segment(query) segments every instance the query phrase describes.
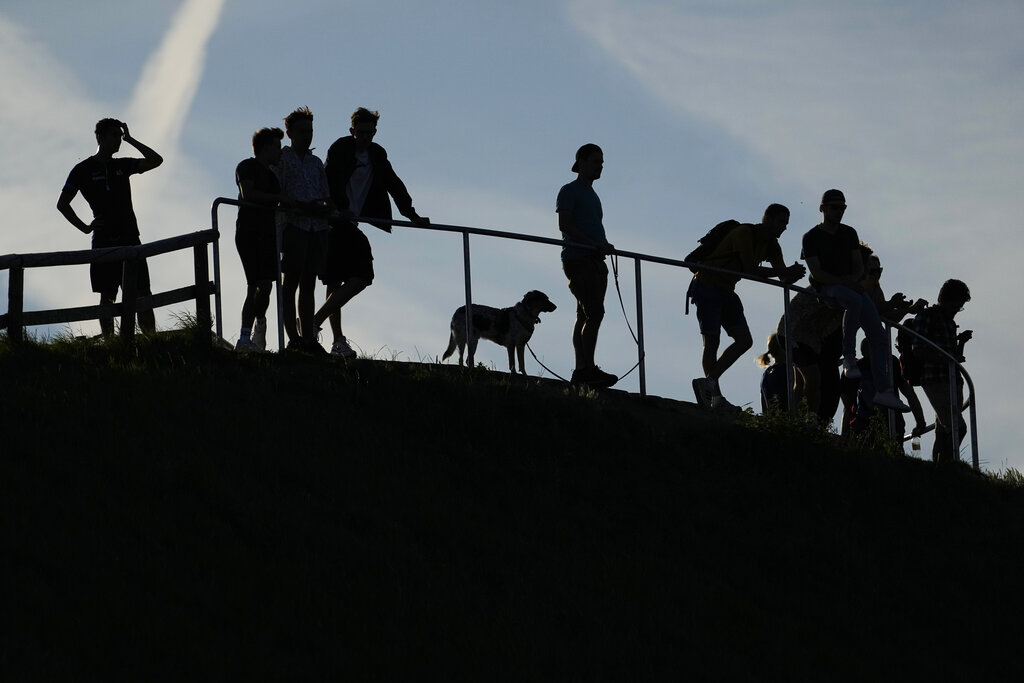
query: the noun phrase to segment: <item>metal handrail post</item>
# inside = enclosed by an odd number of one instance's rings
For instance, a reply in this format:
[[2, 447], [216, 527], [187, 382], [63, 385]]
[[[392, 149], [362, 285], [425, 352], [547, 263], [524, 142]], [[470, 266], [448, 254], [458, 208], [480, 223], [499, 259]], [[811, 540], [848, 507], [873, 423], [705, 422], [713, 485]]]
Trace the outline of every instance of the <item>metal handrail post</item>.
[[969, 375], [965, 375], [965, 380], [969, 386], [971, 399], [969, 410], [972, 451], [972, 465], [975, 470], [980, 470], [978, 442], [977, 415], [976, 408], [977, 400], [973, 382]]
[[639, 388], [641, 397], [646, 397], [645, 351], [644, 340], [643, 313], [642, 287], [641, 268], [641, 259], [635, 257], [635, 276], [637, 319], [638, 368], [639, 370]]
[[[220, 234], [218, 230], [216, 237], [212, 242], [213, 269], [214, 281], [215, 315], [215, 329], [218, 339], [223, 339], [222, 303], [221, 292], [220, 256], [219, 245]], [[203, 283], [204, 288], [206, 283]]]
[[[893, 392], [898, 398], [899, 394], [899, 389], [895, 383], [895, 367], [893, 362], [892, 343], [892, 326], [890, 322], [886, 321], [885, 326], [887, 357], [885, 366], [890, 379]], [[890, 436], [896, 436], [896, 410], [888, 409], [888, 426]], [[902, 439], [902, 433], [898, 436]]]
[[[473, 339], [472, 314], [471, 271], [470, 250], [469, 231], [463, 231], [464, 271], [465, 301], [465, 327], [467, 340]], [[467, 355], [467, 366], [469, 365]]]
[[950, 359], [948, 371], [950, 403], [950, 422], [949, 426], [952, 443], [950, 448], [955, 449], [955, 457], [959, 462], [959, 449], [960, 445], [959, 432], [959, 424], [962, 413], [962, 405], [957, 389], [959, 376], [954, 361]]
[[785, 336], [784, 342], [785, 352], [785, 367], [787, 387], [787, 404], [790, 415], [796, 416], [798, 407], [796, 405], [794, 392], [795, 378], [795, 371], [792, 359], [792, 347], [790, 341], [791, 337], [790, 322], [790, 292], [789, 287], [783, 287], [784, 299], [784, 311], [783, 315]]

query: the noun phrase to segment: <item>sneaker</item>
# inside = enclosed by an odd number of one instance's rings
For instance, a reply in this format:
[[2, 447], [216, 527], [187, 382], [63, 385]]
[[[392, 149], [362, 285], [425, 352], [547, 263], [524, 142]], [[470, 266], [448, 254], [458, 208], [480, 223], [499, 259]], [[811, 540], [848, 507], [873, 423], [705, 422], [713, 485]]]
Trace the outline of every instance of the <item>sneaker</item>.
[[266, 351], [266, 341], [267, 323], [266, 318], [261, 318], [256, 320], [256, 322], [252, 332], [251, 340], [256, 350], [262, 351]]
[[874, 404], [882, 407], [896, 410], [903, 413], [910, 412], [910, 407], [901, 401], [892, 389], [881, 392], [876, 392], [873, 399]]
[[343, 336], [334, 340], [330, 353], [333, 356], [344, 358], [351, 358], [356, 357], [357, 354], [347, 342], [346, 338]]
[[607, 388], [613, 386], [619, 379], [616, 375], [602, 371], [597, 365], [592, 368], [594, 379], [591, 383], [592, 386], [599, 386], [602, 388]]
[[301, 345], [300, 349], [305, 352], [320, 356], [321, 355], [327, 355], [326, 351], [316, 339], [307, 339], [303, 338], [301, 341]]
[[697, 378], [692, 381], [692, 385], [696, 399], [699, 405], [706, 408], [712, 407], [712, 401], [714, 397], [721, 396], [717, 380], [713, 378]]
[[843, 374], [845, 378], [853, 380], [860, 379], [862, 375], [855, 359], [851, 358], [844, 358], [843, 363]]
[[726, 400], [725, 397], [720, 394], [711, 398], [710, 406], [712, 409], [724, 411], [740, 411], [740, 408]]
[[240, 338], [236, 343], [233, 350], [240, 351], [252, 351], [256, 350], [256, 346], [250, 339], [246, 339]]
[[593, 388], [606, 388], [615, 384], [618, 379], [615, 375], [602, 371], [599, 367], [595, 366], [589, 368], [577, 369], [572, 372], [571, 383], [583, 385]]

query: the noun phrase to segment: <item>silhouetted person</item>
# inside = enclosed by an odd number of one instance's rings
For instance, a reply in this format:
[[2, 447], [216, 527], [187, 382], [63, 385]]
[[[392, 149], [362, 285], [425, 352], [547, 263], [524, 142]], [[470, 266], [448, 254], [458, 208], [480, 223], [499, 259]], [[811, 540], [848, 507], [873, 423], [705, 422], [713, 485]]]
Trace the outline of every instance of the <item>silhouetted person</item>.
[[838, 302], [844, 311], [842, 346], [844, 375], [856, 380], [860, 375], [856, 354], [857, 329], [863, 329], [872, 347], [872, 371], [874, 385], [877, 391], [875, 398], [876, 404], [906, 412], [910, 408], [902, 402], [893, 390], [891, 373], [887, 371], [885, 362], [887, 345], [875, 305], [863, 290], [861, 283], [865, 269], [858, 236], [853, 227], [840, 223], [847, 206], [842, 191], [831, 189], [823, 194], [820, 208], [824, 221], [803, 236], [803, 256], [811, 273], [810, 283], [820, 293]]
[[[298, 210], [278, 215], [278, 221], [283, 223], [282, 261], [283, 323], [289, 340], [287, 348], [321, 353], [325, 352], [317, 340], [317, 327], [314, 323], [314, 291], [316, 278], [322, 271], [326, 262], [329, 226], [327, 216], [333, 208], [323, 164], [311, 150], [313, 134], [313, 114], [307, 107], [295, 109], [285, 119], [286, 131], [291, 143], [282, 149], [278, 166], [278, 172], [283, 193]], [[296, 292], [298, 292], [298, 318], [304, 334], [300, 334], [296, 321]]]
[[[913, 353], [922, 360], [921, 387], [935, 411], [935, 437], [932, 456], [935, 462], [951, 462], [959, 460], [959, 450], [966, 433], [967, 426], [962, 416], [963, 394], [963, 381], [960, 374], [956, 372], [954, 392], [951, 397], [950, 368], [949, 359], [924, 342], [914, 340]], [[938, 295], [938, 303], [925, 309], [915, 318], [916, 330], [961, 362], [965, 361], [963, 352], [965, 344], [972, 338], [973, 333], [969, 330], [959, 333], [955, 317], [971, 299], [969, 288], [960, 280], [950, 279], [943, 284]], [[958, 440], [953, 443], [952, 428], [954, 416], [958, 423]]]
[[[380, 113], [359, 107], [351, 116], [350, 134], [335, 141], [328, 150], [325, 167], [331, 196], [342, 217], [332, 219], [327, 260], [321, 280], [327, 287], [327, 299], [315, 315], [314, 323], [318, 329], [329, 318], [334, 340], [330, 354], [345, 357], [356, 356], [342, 331], [340, 309], [373, 282], [374, 276], [372, 251], [367, 237], [349, 217], [359, 217], [392, 220], [391, 195], [400, 213], [417, 225], [429, 225], [429, 219], [417, 215], [406, 187], [394, 170], [383, 147], [373, 142]], [[390, 234], [391, 225], [373, 224]]]
[[781, 343], [781, 338], [776, 332], [768, 336], [766, 352], [756, 358], [757, 365], [764, 370], [760, 386], [761, 409], [763, 414], [773, 411], [786, 411], [788, 406], [788, 395], [786, 379], [785, 356], [785, 351]]
[[[691, 283], [687, 294], [696, 306], [698, 322], [703, 340], [702, 365], [704, 377], [692, 380], [695, 396], [702, 406], [715, 408], [736, 408], [722, 396], [719, 384], [720, 377], [752, 346], [752, 339], [741, 301], [734, 289], [740, 276], [699, 269]], [[760, 224], [741, 224], [731, 230], [703, 261], [704, 265], [767, 278], [776, 277], [788, 284], [799, 280], [807, 271], [798, 262], [787, 267], [778, 240], [788, 226], [790, 211], [780, 203], [767, 206]], [[733, 342], [719, 356], [720, 336], [723, 329]], [[770, 268], [759, 265], [768, 260]]]
[[875, 305], [880, 317], [884, 321], [899, 323], [909, 314], [916, 314], [922, 311], [927, 306], [927, 302], [921, 298], [915, 301], [907, 300], [905, 295], [901, 292], [897, 292], [887, 299], [880, 285], [880, 280], [883, 269], [879, 258], [867, 244], [862, 243], [861, 250], [865, 260], [866, 267], [861, 286]]
[[605, 313], [604, 301], [607, 288], [608, 270], [604, 257], [615, 249], [607, 240], [603, 223], [603, 209], [599, 198], [593, 188], [593, 182], [601, 177], [604, 161], [603, 152], [597, 144], [587, 143], [577, 150], [571, 171], [577, 174], [577, 179], [563, 186], [557, 195], [556, 208], [559, 229], [564, 240], [594, 248], [563, 246], [561, 253], [563, 271], [567, 277], [569, 290], [577, 300], [577, 312], [572, 335], [575, 360], [575, 368], [571, 377], [571, 382], [597, 387], [610, 387], [617, 381], [617, 377], [600, 369], [594, 361], [599, 330]]
[[235, 175], [241, 201], [261, 204], [265, 207], [240, 206], [237, 214], [235, 242], [247, 281], [247, 289], [241, 312], [241, 327], [236, 350], [266, 350], [267, 315], [273, 284], [277, 280], [276, 205], [287, 200], [274, 170], [281, 155], [284, 132], [278, 128], [263, 128], [255, 132], [252, 138], [253, 157], [244, 160], [237, 165]]
[[[870, 346], [866, 338], [861, 341], [861, 357], [858, 361], [858, 365], [861, 370], [861, 377], [857, 379], [843, 378], [842, 383], [842, 398], [844, 406], [844, 416], [841, 432], [844, 435], [861, 431], [867, 428], [871, 418], [877, 414], [882, 416], [888, 426], [890, 409], [884, 409], [874, 404], [874, 391], [870, 369]], [[904, 376], [900, 362], [895, 356], [890, 356], [894, 388], [906, 398], [915, 419], [914, 434], [921, 434], [927, 426], [920, 401], [913, 389]], [[899, 411], [892, 411], [895, 428], [891, 435], [902, 441], [906, 428], [905, 416]]]
[[[132, 204], [130, 175], [145, 173], [164, 162], [160, 155], [131, 136], [127, 124], [112, 118], [106, 118], [97, 122], [94, 130], [98, 147], [95, 154], [79, 163], [71, 170], [56, 205], [61, 214], [73, 225], [85, 234], [92, 233], [92, 248], [141, 245], [138, 225]], [[93, 291], [100, 294], [100, 304], [113, 304], [122, 283], [122, 262], [91, 263], [90, 276]], [[151, 295], [150, 277], [147, 262], [142, 258], [137, 268], [136, 291], [138, 296]], [[94, 220], [88, 225], [78, 217], [70, 203], [80, 191], [92, 210]], [[145, 333], [155, 332], [155, 317], [153, 310], [138, 311], [137, 317], [140, 328]], [[122, 140], [126, 141], [142, 154], [143, 158], [113, 157], [120, 149]], [[113, 317], [103, 317], [99, 321], [104, 337], [114, 333]]]
[[[840, 399], [839, 374], [837, 367], [841, 354], [841, 330], [843, 310], [835, 306], [829, 306], [816, 295], [798, 291], [790, 300], [789, 315], [789, 332], [791, 340], [791, 356], [794, 368], [794, 404], [816, 414], [822, 423], [830, 423], [836, 412]], [[781, 343], [785, 343], [786, 317], [781, 315], [776, 329]]]

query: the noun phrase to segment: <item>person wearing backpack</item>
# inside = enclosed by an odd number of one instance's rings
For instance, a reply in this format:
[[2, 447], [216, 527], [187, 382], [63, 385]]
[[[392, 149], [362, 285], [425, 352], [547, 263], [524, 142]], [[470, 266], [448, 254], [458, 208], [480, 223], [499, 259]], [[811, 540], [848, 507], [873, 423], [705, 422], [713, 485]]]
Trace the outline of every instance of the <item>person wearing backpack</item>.
[[892, 377], [886, 366], [888, 346], [875, 305], [860, 283], [866, 270], [857, 231], [841, 222], [846, 209], [845, 195], [839, 190], [830, 188], [823, 195], [819, 209], [823, 215], [823, 221], [805, 234], [802, 241], [802, 255], [810, 272], [810, 282], [815, 291], [837, 303], [844, 311], [842, 325], [842, 344], [844, 377], [859, 379], [860, 371], [857, 364], [856, 343], [858, 329], [862, 329], [872, 346], [871, 361], [873, 384], [877, 391], [874, 402], [880, 406], [906, 412], [911, 408], [903, 403], [893, 390]]
[[[915, 339], [911, 345], [912, 355], [920, 361], [920, 373], [917, 379], [935, 412], [935, 435], [932, 458], [935, 463], [948, 463], [958, 461], [960, 444], [965, 437], [967, 426], [961, 414], [963, 402], [963, 379], [957, 374], [954, 406], [951, 394], [950, 362], [948, 357], [923, 341]], [[965, 345], [973, 336], [972, 331], [967, 330], [958, 334], [955, 317], [971, 299], [969, 287], [960, 280], [950, 279], [943, 284], [938, 295], [938, 303], [927, 308], [915, 317], [913, 328], [960, 362], [964, 362], [963, 350]], [[955, 417], [958, 421], [958, 440], [954, 443], [952, 436], [952, 422]]]
[[[741, 278], [737, 275], [698, 268], [686, 295], [696, 306], [698, 322], [703, 340], [702, 365], [704, 377], [693, 379], [692, 386], [699, 405], [712, 408], [735, 408], [721, 393], [719, 379], [753, 344], [741, 301], [735, 291], [736, 284]], [[766, 278], [776, 277], [789, 285], [805, 276], [805, 269], [799, 262], [787, 267], [778, 240], [787, 227], [790, 216], [790, 209], [780, 204], [771, 204], [766, 210], [760, 224], [734, 224], [701, 261], [703, 265]], [[732, 343], [719, 355], [721, 329], [732, 339]], [[770, 268], [759, 265], [768, 260]]]

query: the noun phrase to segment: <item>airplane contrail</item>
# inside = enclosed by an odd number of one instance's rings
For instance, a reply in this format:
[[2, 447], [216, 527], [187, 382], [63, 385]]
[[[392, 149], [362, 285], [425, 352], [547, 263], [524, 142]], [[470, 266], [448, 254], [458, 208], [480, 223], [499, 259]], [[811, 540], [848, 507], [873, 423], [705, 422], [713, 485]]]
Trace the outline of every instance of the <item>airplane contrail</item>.
[[171, 153], [178, 148], [185, 119], [191, 107], [204, 70], [207, 44], [217, 26], [226, 0], [186, 0], [175, 16], [172, 24], [159, 47], [148, 59], [134, 91], [127, 120], [133, 132], [138, 128], [140, 137], [163, 154]]

